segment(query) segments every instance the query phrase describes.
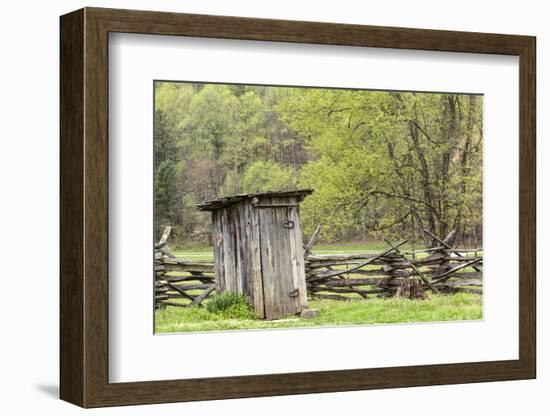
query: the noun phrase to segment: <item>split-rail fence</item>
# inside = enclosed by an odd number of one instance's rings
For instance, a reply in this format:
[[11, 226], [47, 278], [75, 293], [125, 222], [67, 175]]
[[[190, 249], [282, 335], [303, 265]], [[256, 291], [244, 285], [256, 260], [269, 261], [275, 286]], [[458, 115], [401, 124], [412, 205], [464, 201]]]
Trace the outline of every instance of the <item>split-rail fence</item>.
[[[406, 240], [394, 243], [386, 239], [388, 248], [378, 253], [326, 254], [314, 254], [312, 248], [321, 228], [318, 227], [304, 248], [304, 259], [307, 290], [309, 299], [327, 299], [345, 301], [367, 299], [372, 296], [381, 297], [403, 296], [412, 297], [429, 297], [429, 293], [455, 293], [459, 292], [482, 294], [483, 280], [482, 272], [483, 258], [481, 249], [456, 249], [449, 244], [453, 233], [441, 239], [425, 230], [435, 245], [427, 249], [409, 251], [403, 250]], [[167, 248], [167, 241], [171, 230], [168, 226], [155, 248], [155, 307], [200, 305], [206, 299], [215, 292], [214, 263], [206, 261], [191, 261], [177, 257]], [[419, 293], [410, 290], [409, 282], [416, 282]]]

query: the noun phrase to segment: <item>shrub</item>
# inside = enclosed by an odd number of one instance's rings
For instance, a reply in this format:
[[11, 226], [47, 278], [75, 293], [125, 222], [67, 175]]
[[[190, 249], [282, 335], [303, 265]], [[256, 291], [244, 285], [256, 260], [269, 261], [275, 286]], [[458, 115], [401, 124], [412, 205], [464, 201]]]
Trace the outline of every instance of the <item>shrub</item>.
[[244, 296], [229, 292], [221, 292], [211, 297], [206, 305], [208, 312], [215, 314], [225, 319], [254, 319], [255, 315], [248, 304]]

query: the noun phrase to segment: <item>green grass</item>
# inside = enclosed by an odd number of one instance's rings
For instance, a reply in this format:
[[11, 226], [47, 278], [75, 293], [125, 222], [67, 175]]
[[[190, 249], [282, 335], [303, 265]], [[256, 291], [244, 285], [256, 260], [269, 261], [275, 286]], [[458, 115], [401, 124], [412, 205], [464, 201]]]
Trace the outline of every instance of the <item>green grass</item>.
[[[334, 254], [379, 253], [389, 248], [385, 242], [381, 241], [374, 241], [366, 243], [322, 244], [313, 246], [313, 254]], [[176, 256], [190, 260], [194, 260], [213, 261], [213, 247], [197, 247], [185, 249], [176, 246], [172, 251]], [[406, 244], [400, 248], [405, 251], [413, 250], [411, 246]]]
[[189, 260], [196, 260], [213, 261], [213, 247], [204, 247], [188, 249], [186, 250], [176, 247], [172, 249], [172, 253], [176, 256]]
[[[212, 299], [206, 301], [206, 307], [170, 307], [156, 311], [156, 333], [235, 330], [310, 327], [327, 326], [382, 324], [445, 321], [477, 320], [482, 318], [482, 297], [478, 295], [466, 294], [440, 295], [429, 294], [430, 301], [415, 301], [397, 298], [383, 299], [372, 297], [367, 300], [356, 300], [347, 302], [328, 300], [309, 301], [308, 307], [321, 310], [319, 318], [308, 320], [299, 319], [295, 316], [290, 316], [285, 319], [276, 321], [268, 321], [257, 319], [249, 308], [240, 301], [226, 308], [207, 308]], [[378, 253], [388, 248], [385, 242], [374, 242], [367, 243], [327, 244], [316, 245], [313, 250], [315, 254], [333, 254]], [[173, 251], [176, 256], [191, 260], [213, 261], [213, 252], [211, 247], [194, 247], [183, 250], [177, 248]], [[411, 247], [403, 247], [405, 251]]]
[[[367, 243], [357, 243], [335, 244], [322, 244], [314, 246], [313, 251], [314, 254], [343, 254], [366, 253], [377, 253], [389, 248], [385, 242], [374, 241]], [[176, 256], [191, 260], [198, 260], [213, 261], [213, 251], [212, 247], [199, 247], [187, 249], [183, 249], [179, 247], [174, 247], [173, 252]]]
[[295, 316], [290, 316], [285, 319], [276, 321], [268, 321], [256, 319], [251, 311], [243, 312], [242, 308], [232, 312], [227, 310], [217, 313], [209, 312], [206, 307], [169, 307], [156, 311], [156, 333], [258, 329], [291, 328], [329, 326], [406, 323], [445, 321], [476, 320], [482, 319], [482, 296], [461, 293], [450, 295], [436, 295], [430, 294], [430, 300], [426, 301], [412, 300], [400, 298], [381, 299], [377, 298], [345, 302], [329, 300], [308, 301], [308, 307], [320, 310], [320, 317], [308, 320], [300, 319]]
[[[342, 254], [365, 253], [377, 253], [388, 249], [390, 247], [383, 241], [373, 241], [366, 243], [352, 243], [318, 244], [314, 245], [313, 250], [314, 254]], [[406, 249], [406, 245], [401, 247]]]
[[[374, 241], [369, 243], [357, 243], [335, 244], [328, 244], [316, 245], [313, 249], [314, 254], [342, 254], [365, 253], [377, 253], [388, 248], [387, 243]], [[175, 246], [173, 252], [176, 256], [191, 260], [213, 260], [213, 251], [212, 247], [198, 247], [186, 249]]]
[[215, 293], [206, 303], [206, 308], [209, 313], [217, 316], [223, 319], [255, 319], [255, 315], [247, 303], [245, 296], [230, 292]]

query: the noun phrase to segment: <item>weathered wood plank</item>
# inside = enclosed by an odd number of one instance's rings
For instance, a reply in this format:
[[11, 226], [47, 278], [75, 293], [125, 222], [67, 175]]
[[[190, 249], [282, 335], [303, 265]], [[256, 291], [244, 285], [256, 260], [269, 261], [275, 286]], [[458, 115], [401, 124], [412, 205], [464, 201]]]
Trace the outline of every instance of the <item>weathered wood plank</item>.
[[[281, 208], [267, 208], [259, 210], [260, 234], [262, 253], [262, 275], [264, 286], [264, 298], [266, 317], [268, 319], [278, 319], [284, 316], [286, 304], [282, 298], [284, 290], [284, 286], [281, 277], [281, 235], [277, 226], [277, 212]], [[273, 199], [267, 199], [265, 203], [272, 203]], [[288, 258], [288, 253], [283, 254]]]
[[[358, 270], [352, 270], [348, 273], [344, 273], [343, 276], [359, 275], [366, 276], [388, 276], [384, 271], [380, 269], [370, 270], [356, 269]], [[326, 270], [327, 271], [322, 271], [318, 269], [312, 270], [306, 268], [306, 280], [312, 278], [316, 278], [320, 279], [325, 277], [333, 271], [332, 269]]]
[[369, 259], [377, 255], [370, 253], [355, 253], [357, 254], [343, 255], [336, 255], [332, 254], [328, 255], [315, 255], [311, 254], [306, 256], [306, 261], [316, 261], [314, 260], [322, 261], [326, 261], [324, 260], [331, 261], [345, 260], [364, 259]]
[[203, 271], [214, 272], [214, 265], [212, 262], [198, 261], [190, 261], [185, 259], [177, 258], [165, 258], [162, 262], [163, 265], [169, 265], [180, 266], [183, 268], [187, 268], [194, 271]]
[[223, 238], [222, 242], [223, 246], [225, 283], [226, 287], [225, 290], [232, 292], [237, 293], [237, 284], [236, 279], [235, 254], [233, 222], [231, 220], [231, 210], [223, 210], [221, 212], [223, 232]]
[[[480, 286], [480, 288], [483, 284], [481, 280], [475, 279], [464, 279], [450, 280], [450, 279], [441, 284], [440, 282], [440, 285], [444, 285], [452, 287], [461, 286]], [[435, 285], [438, 286], [438, 284]]]
[[251, 271], [250, 258], [250, 234], [249, 230], [250, 226], [250, 220], [247, 213], [246, 205], [242, 202], [238, 204], [239, 215], [241, 219], [240, 226], [241, 241], [239, 245], [239, 253], [241, 268], [242, 278], [243, 294], [251, 305], [253, 304], [252, 299]]
[[196, 305], [200, 305], [202, 301], [204, 301], [215, 289], [215, 285], [211, 284], [209, 288], [207, 288], [204, 292], [197, 296], [193, 299], [192, 304]]
[[181, 303], [166, 301], [162, 301], [157, 304], [159, 305], [169, 306], [180, 307], [187, 307], [191, 304], [189, 303]]
[[155, 246], [155, 248], [161, 248], [165, 246], [170, 234], [172, 228], [171, 226], [167, 226], [164, 231], [159, 241], [158, 242]]
[[231, 223], [232, 235], [229, 237], [232, 238], [232, 243], [234, 267], [235, 269], [234, 274], [236, 290], [237, 295], [245, 295], [245, 287], [242, 260], [243, 254], [243, 241], [241, 225], [241, 218], [240, 203], [238, 203], [229, 208], [231, 215]]
[[186, 291], [176, 285], [169, 283], [167, 283], [167, 287], [168, 287], [174, 291], [175, 291], [180, 295], [187, 299], [192, 300], [194, 299], [192, 295], [186, 293]]
[[157, 249], [160, 252], [165, 256], [169, 258], [175, 258], [176, 256], [169, 250], [165, 247]]
[[[387, 278], [365, 278], [361, 279], [332, 279], [318, 283], [320, 284], [332, 287], [358, 286], [377, 285]], [[316, 285], [311, 285], [314, 286]]]
[[[310, 254], [310, 252], [313, 246], [316, 239], [320, 233], [322, 226], [320, 223], [316, 228], [314, 232], [311, 236], [307, 244], [303, 246], [305, 254]], [[298, 213], [295, 217], [299, 218], [299, 207], [297, 207], [297, 211]]]
[[357, 300], [346, 296], [338, 295], [331, 295], [319, 294], [315, 294], [314, 298], [325, 299], [343, 301], [352, 301]]
[[264, 291], [265, 319], [279, 319], [282, 315], [279, 304], [273, 300], [277, 299], [280, 292], [280, 289], [274, 276], [276, 272], [275, 267], [275, 259], [273, 255], [272, 240], [270, 233], [271, 224], [274, 222], [272, 209], [257, 210], [259, 217], [260, 236], [261, 246], [262, 277]]
[[162, 276], [162, 280], [172, 283], [176, 283], [188, 281], [200, 281], [203, 283], [211, 283], [215, 282], [215, 278], [212, 276], [207, 276], [200, 274], [202, 275], [180, 276], [174, 276], [164, 275]]
[[275, 236], [275, 241], [273, 253], [276, 260], [277, 268], [279, 272], [277, 277], [279, 289], [278, 299], [280, 303], [283, 317], [289, 314], [295, 309], [294, 305], [294, 299], [290, 295], [294, 290], [292, 276], [292, 263], [290, 257], [290, 250], [289, 233], [287, 229], [283, 228], [283, 223], [288, 220], [287, 207], [273, 207], [273, 216], [274, 220], [271, 231]]
[[366, 261], [349, 269], [343, 270], [339, 270], [331, 272], [327, 274], [327, 277], [333, 277], [349, 273], [352, 271], [357, 270], [370, 264], [375, 260], [385, 255], [394, 250], [401, 245], [405, 244], [407, 240], [404, 240], [396, 245], [390, 249], [373, 257]]
[[214, 256], [214, 272], [216, 284], [216, 289], [219, 293], [225, 290], [224, 270], [223, 272], [224, 265], [223, 258], [223, 233], [221, 217], [221, 211], [212, 211], [212, 237]]
[[263, 291], [264, 291], [262, 279], [261, 252], [260, 230], [259, 219], [259, 215], [257, 210], [252, 209], [251, 205], [247, 204], [247, 210], [250, 221], [250, 238], [249, 242], [250, 246], [250, 268], [251, 272], [250, 281], [252, 287], [251, 294], [252, 292], [253, 305], [256, 313], [261, 318], [265, 318], [264, 295]]
[[291, 219], [295, 224], [295, 230], [293, 234], [291, 234], [291, 248], [295, 254], [296, 269], [295, 280], [295, 286], [298, 290], [298, 295], [296, 299], [297, 303], [297, 312], [300, 312], [307, 307], [307, 293], [304, 258], [305, 252], [302, 246], [302, 240], [303, 242], [300, 214], [300, 208], [296, 207], [291, 210]]
[[175, 287], [182, 291], [199, 290], [204, 290], [209, 289], [212, 285], [214, 283], [196, 284], [177, 284], [169, 283], [170, 287]]
[[[453, 238], [455, 230], [452, 230], [450, 234], [443, 240], [440, 239], [429, 231], [428, 230], [424, 230], [425, 234], [426, 233], [439, 243], [441, 244], [459, 257], [464, 258], [461, 253], [453, 248], [448, 242], [449, 241]], [[476, 271], [482, 271], [477, 266], [473, 266]]]
[[380, 288], [376, 289], [368, 289], [364, 290], [353, 288], [342, 288], [324, 287], [318, 286], [311, 289], [313, 293], [321, 292], [340, 293], [353, 293], [366, 295], [371, 294], [383, 293], [386, 290]]
[[432, 278], [432, 283], [438, 283], [444, 281], [448, 279], [455, 273], [462, 269], [469, 267], [473, 267], [473, 266], [481, 261], [481, 259], [476, 259], [471, 261], [463, 263], [462, 263], [443, 273]]

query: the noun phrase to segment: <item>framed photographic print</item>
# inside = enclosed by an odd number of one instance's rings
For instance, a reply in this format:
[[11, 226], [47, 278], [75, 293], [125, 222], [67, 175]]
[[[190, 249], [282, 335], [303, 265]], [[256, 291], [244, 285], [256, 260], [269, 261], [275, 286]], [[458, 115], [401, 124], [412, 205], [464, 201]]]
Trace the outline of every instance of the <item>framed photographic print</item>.
[[535, 283], [535, 37], [90, 8], [61, 16], [61, 398], [84, 407], [92, 407], [523, 379], [536, 376]]

